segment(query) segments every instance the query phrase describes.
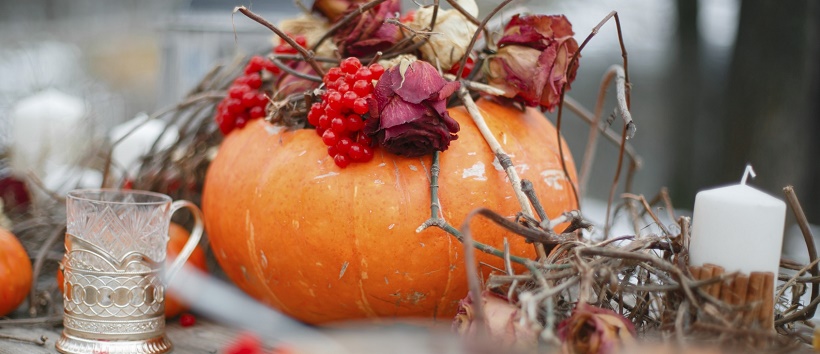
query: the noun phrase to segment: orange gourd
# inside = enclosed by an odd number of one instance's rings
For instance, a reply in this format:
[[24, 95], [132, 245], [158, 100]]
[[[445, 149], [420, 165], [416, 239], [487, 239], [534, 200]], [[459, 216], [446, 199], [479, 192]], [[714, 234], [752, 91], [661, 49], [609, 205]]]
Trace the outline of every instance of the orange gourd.
[[[216, 258], [229, 278], [248, 294], [296, 318], [314, 324], [361, 318], [390, 317], [429, 317], [450, 320], [456, 311], [458, 302], [467, 292], [463, 247], [454, 237], [435, 227], [416, 234], [415, 229], [430, 217], [430, 158], [403, 158], [377, 149], [373, 161], [338, 169], [314, 130], [287, 130], [256, 120], [226, 137], [206, 176], [202, 203], [208, 233]], [[452, 108], [449, 114], [461, 124], [459, 136], [441, 156], [439, 197], [445, 219], [457, 228], [472, 209], [486, 206], [508, 217], [521, 210], [506, 176], [464, 108]], [[562, 171], [554, 126], [534, 108], [523, 111], [482, 100], [478, 104], [491, 130], [513, 161], [521, 177], [531, 180], [550, 218], [577, 207], [570, 184]], [[536, 255], [532, 244], [484, 219], [472, 221], [474, 239], [502, 249], [504, 237], [509, 239], [512, 254], [532, 258]], [[478, 252], [476, 260], [503, 269], [502, 259]], [[572, 181], [576, 170], [568, 150], [563, 150]], [[492, 269], [481, 267], [482, 274], [486, 277]]]
[[29, 293], [32, 285], [32, 268], [31, 261], [24, 248], [17, 238], [12, 233], [5, 229], [0, 228], [0, 316], [5, 316], [17, 308], [25, 299]]
[[[169, 240], [167, 248], [167, 257], [175, 257], [182, 250], [190, 235], [186, 229], [175, 223], [171, 223], [169, 227]], [[174, 317], [187, 310], [187, 305], [178, 300], [173, 295], [167, 294], [165, 306], [165, 315], [168, 319]], [[207, 271], [206, 260], [205, 254], [201, 247], [197, 246], [186, 262], [186, 265], [191, 266], [202, 271]], [[61, 293], [63, 292], [64, 280], [64, 275], [61, 267], [58, 271], [56, 280]]]

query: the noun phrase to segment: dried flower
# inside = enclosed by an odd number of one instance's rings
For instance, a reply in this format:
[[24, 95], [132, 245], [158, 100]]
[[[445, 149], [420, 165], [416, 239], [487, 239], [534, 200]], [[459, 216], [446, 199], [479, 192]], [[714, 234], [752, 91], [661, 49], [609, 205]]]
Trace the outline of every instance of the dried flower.
[[459, 83], [446, 81], [431, 64], [423, 61], [404, 61], [399, 65], [393, 67], [384, 73], [376, 85], [373, 98], [368, 99], [371, 117], [367, 121], [364, 130], [368, 135], [376, 137], [380, 145], [390, 152], [401, 156], [414, 157], [429, 154], [436, 150], [443, 151], [447, 149], [451, 140], [457, 139], [459, 125], [446, 111], [446, 101], [459, 87]]
[[360, 5], [369, 2], [366, 0], [315, 0], [312, 10], [323, 15], [329, 19], [331, 23], [335, 23], [349, 10]]
[[587, 353], [597, 353], [602, 354], [613, 353], [623, 345], [634, 343], [636, 334], [634, 326], [629, 320], [611, 310], [601, 308], [584, 303], [579, 303], [570, 317], [561, 322], [558, 326], [558, 335], [563, 343], [563, 350], [564, 354]]
[[[439, 9], [436, 19], [434, 30], [420, 50], [424, 59], [434, 64], [438, 64], [444, 71], [448, 70], [464, 56], [471, 40], [478, 26], [467, 19], [462, 13], [455, 9], [445, 10]], [[427, 30], [432, 20], [434, 6], [420, 8], [414, 16], [412, 22], [408, 24], [411, 28], [421, 31]], [[457, 3], [468, 13], [475, 17], [479, 14], [475, 0], [458, 0]], [[418, 41], [425, 39], [419, 36], [414, 39]]]
[[[283, 75], [276, 85], [276, 92], [274, 92], [274, 99], [280, 99], [288, 96], [292, 94], [303, 93], [312, 89], [316, 88], [319, 84], [313, 81], [304, 79], [290, 74], [283, 74]], [[309, 63], [304, 61], [299, 61], [288, 64], [294, 71], [309, 75], [317, 75]]]
[[524, 16], [516, 15], [508, 23], [501, 38], [498, 43], [499, 49], [497, 53], [489, 58], [488, 71], [488, 80], [490, 84], [505, 91], [505, 96], [533, 107], [538, 106], [551, 111], [559, 104], [562, 86], [571, 83], [575, 78], [578, 65], [574, 65], [570, 72], [568, 67], [570, 60], [578, 49], [578, 44], [572, 37], [573, 33], [571, 25], [565, 16], [530, 15]]
[[[487, 322], [487, 328], [493, 339], [501, 342], [503, 346], [530, 347], [537, 345], [537, 338], [536, 331], [519, 317], [519, 308], [511, 304], [499, 295], [485, 290], [481, 295], [483, 307]], [[452, 323], [453, 330], [462, 335], [476, 335], [479, 324], [474, 322], [474, 313], [472, 297], [468, 295], [459, 302], [459, 310]]]
[[338, 47], [343, 57], [355, 56], [362, 57], [373, 55], [378, 51], [386, 50], [398, 42], [402, 37], [399, 27], [393, 24], [385, 23], [386, 19], [396, 16], [400, 11], [400, 0], [387, 0], [360, 15], [346, 26], [338, 30], [334, 37], [334, 41]]

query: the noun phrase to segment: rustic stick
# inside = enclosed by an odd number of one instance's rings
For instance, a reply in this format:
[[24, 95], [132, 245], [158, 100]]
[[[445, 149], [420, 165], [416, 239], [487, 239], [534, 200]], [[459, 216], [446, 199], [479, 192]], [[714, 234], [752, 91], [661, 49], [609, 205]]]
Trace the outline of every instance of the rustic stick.
[[[811, 274], [814, 276], [820, 276], [820, 266], [815, 262], [818, 258], [818, 254], [813, 235], [806, 216], [794, 190], [793, 186], [786, 186], [783, 190], [786, 197], [787, 201], [795, 216], [807, 247], [810, 262], [814, 264], [811, 267]], [[781, 324], [796, 320], [812, 318], [816, 312], [817, 304], [805, 307], [804, 312], [798, 316], [796, 313], [781, 320]], [[813, 300], [820, 296], [820, 282], [813, 282], [811, 289], [811, 299]]]
[[757, 323], [759, 318], [763, 299], [763, 292], [762, 294], [765, 278], [765, 274], [762, 272], [751, 272], [749, 279], [749, 284], [745, 303], [751, 306], [746, 310], [746, 314], [744, 317], [744, 325], [751, 326]]
[[[534, 216], [532, 208], [526, 196], [521, 189], [521, 180], [511, 161], [491, 131], [474, 101], [465, 87], [461, 86], [458, 91], [458, 96], [462, 101], [470, 116], [494, 154], [495, 154], [508, 176], [514, 192], [524, 215], [533, 218]], [[539, 259], [546, 259], [546, 252], [544, 246], [536, 242], [535, 247]]]

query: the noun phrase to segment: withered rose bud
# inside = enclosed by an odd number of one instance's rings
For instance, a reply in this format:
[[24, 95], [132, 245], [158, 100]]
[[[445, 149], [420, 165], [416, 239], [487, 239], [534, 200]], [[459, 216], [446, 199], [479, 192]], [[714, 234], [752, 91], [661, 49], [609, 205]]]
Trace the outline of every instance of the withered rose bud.
[[[522, 321], [519, 315], [519, 308], [497, 294], [485, 290], [481, 295], [483, 307], [487, 322], [487, 330], [494, 340], [499, 342], [504, 346], [509, 346], [521, 348], [534, 347], [537, 343], [537, 332], [530, 326], [526, 326], [526, 321]], [[453, 330], [462, 335], [474, 335], [478, 333], [479, 323], [474, 322], [474, 313], [472, 297], [468, 295], [465, 299], [460, 300], [458, 312], [454, 319], [452, 326]]]
[[[428, 37], [418, 36], [413, 40], [426, 42], [419, 49], [425, 60], [438, 65], [444, 71], [448, 70], [464, 56], [474, 33], [478, 26], [468, 20], [460, 11], [453, 9], [446, 10], [438, 9], [434, 33]], [[431, 6], [420, 8], [415, 14], [412, 21], [408, 25], [412, 28], [423, 32], [430, 26], [435, 8]], [[458, 4], [468, 13], [475, 17], [478, 17], [478, 9], [475, 0], [457, 0]]]
[[488, 80], [490, 84], [505, 91], [505, 96], [533, 107], [539, 106], [552, 112], [560, 101], [561, 90], [565, 82], [569, 90], [569, 85], [575, 78], [578, 65], [574, 65], [570, 71], [568, 67], [570, 60], [578, 50], [578, 45], [574, 38], [571, 25], [565, 16], [530, 15], [524, 16], [516, 15], [508, 23], [498, 44], [499, 48], [497, 53], [489, 58], [488, 69]]
[[367, 119], [364, 132], [375, 137], [380, 145], [390, 152], [401, 156], [414, 157], [426, 155], [436, 151], [443, 151], [447, 149], [451, 140], [457, 139], [459, 125], [447, 112], [446, 101], [459, 87], [459, 82], [447, 82], [430, 63], [422, 61], [406, 61], [386, 71], [375, 86], [373, 97], [368, 100], [371, 116]]
[[363, 13], [344, 27], [338, 30], [334, 36], [334, 41], [338, 47], [343, 57], [364, 57], [373, 55], [378, 51], [383, 51], [391, 47], [399, 41], [402, 37], [399, 27], [384, 21], [390, 18], [395, 18], [400, 11], [400, 0], [388, 0]]
[[329, 19], [331, 23], [335, 23], [347, 12], [352, 8], [358, 7], [361, 4], [367, 3], [369, 0], [316, 0], [313, 5], [313, 11], [323, 15]]
[[594, 353], [601, 354], [614, 353], [622, 347], [626, 345], [634, 344], [636, 332], [633, 323], [611, 310], [601, 308], [584, 303], [579, 303], [571, 316], [563, 321], [558, 326], [558, 335], [563, 343], [563, 353], [568, 354]]

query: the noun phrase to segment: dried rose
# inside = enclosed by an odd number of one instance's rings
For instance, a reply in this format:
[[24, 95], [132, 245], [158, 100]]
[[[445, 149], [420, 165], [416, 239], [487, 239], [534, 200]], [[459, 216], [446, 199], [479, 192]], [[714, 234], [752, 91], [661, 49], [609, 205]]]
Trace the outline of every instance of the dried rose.
[[338, 47], [343, 57], [363, 57], [372, 55], [379, 51], [386, 50], [398, 42], [402, 37], [399, 27], [393, 24], [385, 23], [385, 20], [396, 16], [400, 11], [400, 0], [387, 0], [362, 14], [345, 26], [338, 30], [334, 36], [334, 41]]
[[[281, 99], [290, 95], [293, 94], [303, 93], [319, 86], [319, 84], [313, 81], [302, 78], [291, 74], [284, 73], [276, 84], [275, 99]], [[288, 64], [294, 71], [309, 75], [317, 75], [308, 62], [300, 61]]]
[[584, 303], [579, 303], [570, 317], [558, 324], [558, 335], [563, 343], [563, 350], [564, 354], [587, 353], [597, 353], [601, 354], [614, 353], [622, 346], [634, 343], [636, 334], [634, 326], [629, 320], [611, 310], [601, 308]]
[[578, 44], [572, 37], [573, 33], [571, 25], [565, 16], [530, 15], [526, 16], [515, 15], [506, 26], [503, 34], [498, 43], [499, 48], [497, 53], [489, 58], [487, 68], [488, 81], [492, 85], [505, 91], [505, 96], [533, 107], [538, 106], [551, 111], [559, 104], [562, 86], [567, 82], [567, 89], [576, 76], [577, 64], [569, 70], [568, 66], [571, 59], [578, 49]]
[[312, 10], [323, 15], [329, 19], [331, 23], [334, 23], [340, 19], [348, 10], [352, 8], [368, 2], [367, 0], [315, 0]]
[[[503, 346], [530, 347], [537, 345], [537, 332], [530, 326], [525, 325], [526, 323], [519, 318], [519, 308], [497, 294], [485, 290], [481, 295], [488, 330], [493, 339], [499, 341]], [[472, 297], [468, 296], [459, 301], [459, 308], [452, 325], [453, 330], [462, 335], [475, 335], [478, 331], [479, 323], [474, 323], [474, 313]]]
[[405, 61], [386, 71], [375, 86], [373, 98], [368, 99], [371, 117], [367, 120], [364, 130], [368, 135], [376, 137], [379, 144], [389, 152], [408, 157], [415, 157], [429, 154], [436, 150], [443, 151], [447, 149], [451, 140], [457, 139], [459, 125], [446, 111], [446, 101], [459, 87], [459, 82], [447, 82], [432, 65], [423, 61]]
[[[419, 36], [414, 39], [418, 41], [427, 40], [420, 48], [423, 58], [431, 63], [438, 64], [444, 71], [448, 70], [464, 56], [477, 26], [466, 18], [462, 13], [455, 9], [445, 10], [439, 9], [434, 28], [434, 33], [427, 38]], [[433, 6], [419, 8], [409, 25], [413, 29], [421, 31], [428, 29], [432, 20], [434, 8]], [[478, 16], [478, 9], [475, 0], [456, 0], [459, 5], [474, 17]]]

